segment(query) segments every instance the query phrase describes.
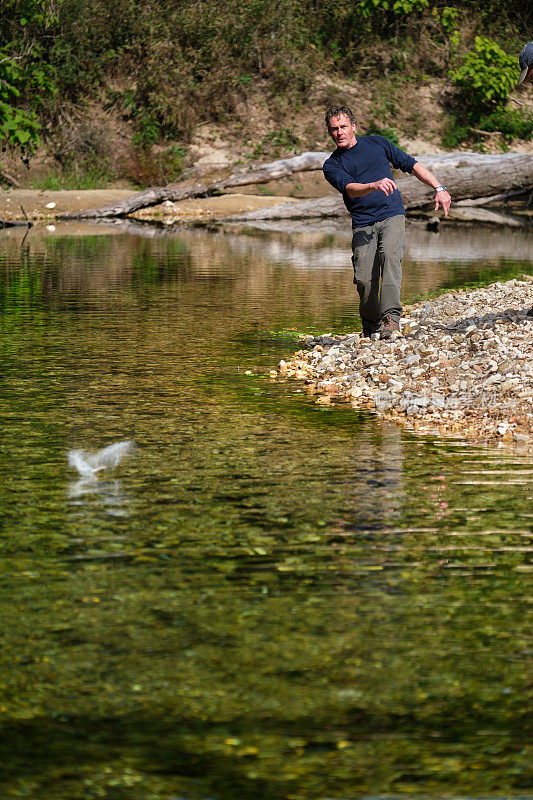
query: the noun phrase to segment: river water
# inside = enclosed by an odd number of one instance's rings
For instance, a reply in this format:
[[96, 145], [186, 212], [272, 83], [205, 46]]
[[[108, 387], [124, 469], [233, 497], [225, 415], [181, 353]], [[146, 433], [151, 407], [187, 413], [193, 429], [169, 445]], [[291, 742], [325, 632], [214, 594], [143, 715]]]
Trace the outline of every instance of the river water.
[[[317, 406], [296, 383], [272, 381], [267, 371], [298, 348], [296, 333], [354, 330], [356, 317], [349, 255], [350, 231], [324, 226], [293, 231], [231, 231], [143, 227], [130, 233], [114, 226], [66, 226], [0, 231], [1, 408], [1, 509], [0, 796], [59, 800], [237, 800], [310, 800], [370, 797], [526, 797], [530, 785], [527, 774], [527, 665], [532, 651], [527, 613], [533, 509], [533, 463], [518, 453], [417, 436], [349, 408]], [[404, 272], [405, 302], [454, 286], [504, 280], [532, 270], [532, 232], [445, 228], [438, 236], [410, 224]], [[96, 450], [127, 439], [136, 447], [118, 467], [84, 479], [66, 461], [70, 449]]]

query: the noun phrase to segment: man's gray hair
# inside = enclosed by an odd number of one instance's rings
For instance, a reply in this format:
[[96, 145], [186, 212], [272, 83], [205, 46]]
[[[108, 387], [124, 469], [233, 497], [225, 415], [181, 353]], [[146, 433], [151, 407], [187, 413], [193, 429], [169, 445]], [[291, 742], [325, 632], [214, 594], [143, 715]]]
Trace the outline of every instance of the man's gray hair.
[[332, 117], [341, 116], [341, 115], [346, 116], [349, 120], [351, 124], [356, 124], [356, 120], [354, 115], [350, 108], [344, 105], [331, 105], [327, 110], [325, 116], [325, 121], [329, 130], [330, 124], [330, 120]]

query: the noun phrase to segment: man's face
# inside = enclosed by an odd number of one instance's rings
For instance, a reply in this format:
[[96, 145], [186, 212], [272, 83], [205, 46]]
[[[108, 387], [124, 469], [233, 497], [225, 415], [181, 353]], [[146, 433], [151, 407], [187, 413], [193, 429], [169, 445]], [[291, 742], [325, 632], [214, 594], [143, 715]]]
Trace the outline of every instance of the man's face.
[[348, 149], [356, 144], [356, 125], [350, 122], [347, 116], [342, 114], [342, 115], [331, 117], [329, 121], [329, 134], [339, 149]]

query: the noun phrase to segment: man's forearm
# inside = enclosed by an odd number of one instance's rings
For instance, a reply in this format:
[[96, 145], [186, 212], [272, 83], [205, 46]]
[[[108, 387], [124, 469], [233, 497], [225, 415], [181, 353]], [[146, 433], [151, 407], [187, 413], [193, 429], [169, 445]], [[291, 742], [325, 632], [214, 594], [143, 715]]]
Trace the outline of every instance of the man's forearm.
[[361, 197], [366, 195], [375, 190], [373, 184], [350, 183], [346, 188], [347, 195], [351, 198]]
[[413, 167], [412, 173], [423, 183], [431, 187], [436, 191], [435, 198], [435, 210], [438, 210], [439, 204], [442, 206], [445, 216], [448, 216], [448, 212], [451, 204], [451, 197], [445, 188], [440, 184], [438, 180], [428, 169], [424, 167], [417, 161]]
[[378, 181], [366, 184], [360, 183], [351, 183], [347, 185], [345, 190], [348, 197], [353, 198], [362, 197], [373, 191], [382, 191], [387, 195], [392, 194], [395, 188], [397, 188], [395, 182], [388, 178], [384, 178]]
[[437, 178], [426, 168], [417, 161], [413, 167], [412, 174], [416, 177], [422, 182], [434, 189], [441, 185]]

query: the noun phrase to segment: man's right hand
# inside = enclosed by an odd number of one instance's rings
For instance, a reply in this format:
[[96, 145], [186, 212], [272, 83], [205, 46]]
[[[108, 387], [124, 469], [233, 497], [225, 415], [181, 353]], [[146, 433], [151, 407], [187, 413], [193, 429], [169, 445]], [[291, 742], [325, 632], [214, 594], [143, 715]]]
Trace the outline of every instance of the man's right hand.
[[392, 179], [384, 178], [372, 184], [374, 190], [378, 190], [382, 191], [387, 195], [392, 194], [397, 187], [396, 183]]

